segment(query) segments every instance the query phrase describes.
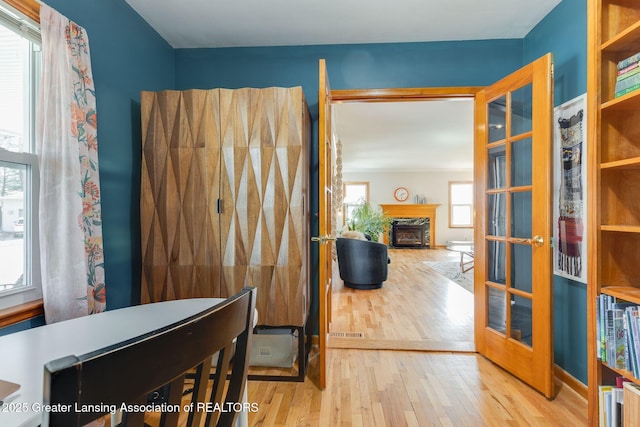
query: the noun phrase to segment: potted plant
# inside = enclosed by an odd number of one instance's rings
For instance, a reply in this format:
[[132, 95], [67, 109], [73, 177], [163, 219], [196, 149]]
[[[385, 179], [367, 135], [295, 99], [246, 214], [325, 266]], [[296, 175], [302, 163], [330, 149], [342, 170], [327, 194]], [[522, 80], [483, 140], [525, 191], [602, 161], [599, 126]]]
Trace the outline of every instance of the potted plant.
[[358, 231], [370, 237], [372, 241], [379, 242], [380, 235], [385, 232], [391, 223], [391, 219], [385, 216], [381, 209], [374, 209], [368, 202], [363, 202], [356, 207], [347, 221], [347, 225], [350, 230]]

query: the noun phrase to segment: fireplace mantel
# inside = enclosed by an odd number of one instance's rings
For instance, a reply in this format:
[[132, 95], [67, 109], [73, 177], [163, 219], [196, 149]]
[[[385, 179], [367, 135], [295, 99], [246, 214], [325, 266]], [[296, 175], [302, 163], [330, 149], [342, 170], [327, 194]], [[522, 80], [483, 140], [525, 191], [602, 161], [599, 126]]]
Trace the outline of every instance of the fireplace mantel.
[[[429, 246], [432, 248], [436, 246], [435, 230], [436, 220], [436, 208], [441, 204], [380, 204], [381, 207], [386, 217], [393, 218], [429, 218], [429, 232], [430, 230]], [[387, 241], [387, 237], [385, 234], [385, 241]]]

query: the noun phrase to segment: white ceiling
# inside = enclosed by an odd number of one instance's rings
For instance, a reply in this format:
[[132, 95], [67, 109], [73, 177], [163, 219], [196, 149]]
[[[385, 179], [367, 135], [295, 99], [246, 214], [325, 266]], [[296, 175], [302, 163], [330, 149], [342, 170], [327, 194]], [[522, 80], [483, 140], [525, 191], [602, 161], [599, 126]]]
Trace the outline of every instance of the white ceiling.
[[[414, 42], [522, 38], [562, 0], [397, 0], [393, 1], [343, 0], [126, 0], [173, 48], [201, 48], [403, 42]], [[343, 170], [376, 170], [471, 169], [473, 162], [473, 113], [471, 100], [393, 103], [336, 104], [336, 128], [343, 145]]]
[[461, 99], [437, 100], [389, 103], [385, 102], [365, 103], [334, 103], [334, 127], [335, 133], [342, 143], [343, 172], [358, 171], [383, 170], [396, 172], [400, 171], [437, 170], [449, 169], [464, 170], [473, 169], [473, 134], [474, 130], [473, 109], [473, 99]]
[[522, 38], [548, 13], [558, 4], [561, 0], [396, 0], [392, 1], [350, 0], [126, 0], [170, 45], [177, 48], [269, 46], [433, 41]]

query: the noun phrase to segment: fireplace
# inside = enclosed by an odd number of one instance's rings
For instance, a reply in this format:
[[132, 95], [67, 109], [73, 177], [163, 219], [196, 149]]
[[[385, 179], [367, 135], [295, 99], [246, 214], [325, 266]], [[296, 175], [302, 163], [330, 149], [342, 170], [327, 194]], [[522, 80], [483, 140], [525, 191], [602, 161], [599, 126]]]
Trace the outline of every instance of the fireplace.
[[405, 219], [394, 219], [392, 225], [390, 232], [390, 237], [391, 247], [396, 248], [422, 248], [429, 247], [429, 219], [425, 218], [407, 218]]
[[[437, 243], [436, 236], [436, 209], [441, 205], [437, 204], [381, 204], [385, 216], [392, 220], [399, 220], [397, 219], [420, 221], [419, 223], [426, 222], [426, 226], [425, 247], [435, 247]], [[384, 236], [384, 242], [393, 247], [393, 242], [392, 238], [393, 230], [392, 225]]]

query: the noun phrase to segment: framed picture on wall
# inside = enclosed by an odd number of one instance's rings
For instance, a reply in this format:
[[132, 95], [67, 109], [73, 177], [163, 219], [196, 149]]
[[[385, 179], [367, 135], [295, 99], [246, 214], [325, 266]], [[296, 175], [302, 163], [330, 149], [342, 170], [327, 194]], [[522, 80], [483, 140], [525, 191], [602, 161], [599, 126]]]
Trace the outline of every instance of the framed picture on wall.
[[586, 109], [586, 94], [583, 94], [555, 108], [554, 115], [554, 218], [553, 226], [554, 244], [554, 274], [573, 280], [586, 283], [587, 279], [587, 235], [585, 231], [587, 226], [586, 193], [587, 174], [586, 167], [587, 118]]

